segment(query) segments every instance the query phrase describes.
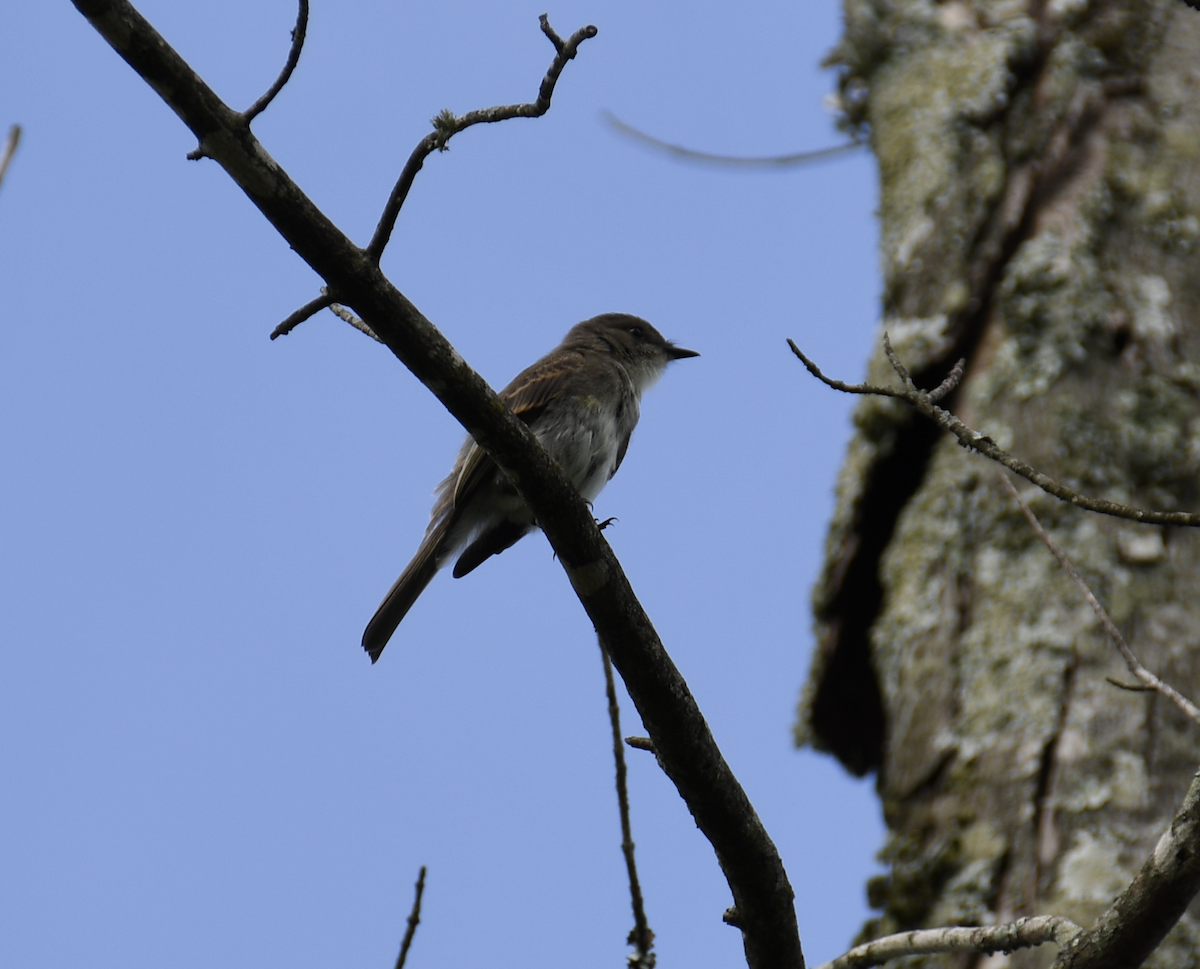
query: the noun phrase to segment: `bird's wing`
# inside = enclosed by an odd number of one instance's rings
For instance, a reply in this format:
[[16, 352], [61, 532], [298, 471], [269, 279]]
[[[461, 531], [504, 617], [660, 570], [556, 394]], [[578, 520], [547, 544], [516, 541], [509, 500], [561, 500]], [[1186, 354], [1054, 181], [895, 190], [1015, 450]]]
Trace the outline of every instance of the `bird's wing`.
[[612, 470], [609, 475], [609, 481], [616, 474], [619, 469], [627, 451], [631, 438], [632, 432], [632, 428], [626, 433], [625, 433], [619, 444], [617, 455]]
[[[514, 414], [528, 425], [532, 424], [544, 411], [570, 378], [583, 365], [583, 356], [576, 354], [566, 358], [561, 356], [555, 359], [543, 358], [521, 372], [498, 395]], [[472, 442], [454, 487], [453, 500], [456, 506], [460, 505], [494, 472], [495, 464], [489, 455]]]

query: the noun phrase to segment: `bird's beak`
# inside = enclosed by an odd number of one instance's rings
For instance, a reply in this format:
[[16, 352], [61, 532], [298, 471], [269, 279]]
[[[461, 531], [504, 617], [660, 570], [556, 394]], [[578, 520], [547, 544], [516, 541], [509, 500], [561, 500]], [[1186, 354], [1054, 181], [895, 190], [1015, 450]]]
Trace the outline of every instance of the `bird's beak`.
[[692, 357], [698, 357], [700, 354], [696, 351], [672, 345], [668, 345], [667, 352], [670, 358], [674, 360]]

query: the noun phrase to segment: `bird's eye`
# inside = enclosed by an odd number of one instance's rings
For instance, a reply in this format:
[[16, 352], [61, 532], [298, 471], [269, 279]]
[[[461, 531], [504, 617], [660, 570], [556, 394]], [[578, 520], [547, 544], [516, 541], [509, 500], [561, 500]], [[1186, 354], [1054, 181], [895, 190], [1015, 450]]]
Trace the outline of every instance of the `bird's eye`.
[[641, 339], [643, 336], [643, 329], [639, 326], [631, 326], [629, 328], [629, 332], [634, 338]]

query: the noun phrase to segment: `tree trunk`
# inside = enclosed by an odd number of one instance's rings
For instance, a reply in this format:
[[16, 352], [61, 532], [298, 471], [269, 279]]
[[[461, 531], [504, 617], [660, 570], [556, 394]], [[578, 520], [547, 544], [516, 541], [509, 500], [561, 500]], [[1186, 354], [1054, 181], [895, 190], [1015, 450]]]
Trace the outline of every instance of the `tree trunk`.
[[[848, 125], [867, 125], [880, 170], [884, 328], [920, 386], [934, 387], [959, 357], [967, 357], [966, 378], [947, 406], [998, 443], [1078, 491], [1144, 507], [1200, 511], [1200, 330], [1200, 14], [1175, 0], [1065, 0], [1026, 4], [1004, 0], [845, 0], [845, 36], [834, 53]], [[990, 923], [1035, 914], [1065, 914], [1086, 927], [1131, 880], [1160, 837], [1200, 761], [1197, 730], [1157, 694], [1122, 690], [1105, 679], [1132, 680], [1080, 594], [1029, 528], [985, 459], [966, 451], [894, 400], [863, 398], [841, 477], [823, 574], [814, 594], [818, 647], [800, 705], [797, 740], [831, 752], [856, 774], [876, 771], [889, 834], [882, 856], [891, 872], [868, 886], [872, 904], [883, 911], [864, 928], [863, 939], [920, 926]], [[1023, 494], [1108, 609], [1145, 665], [1193, 699], [1200, 697], [1200, 536], [1190, 529], [1162, 529], [1078, 511], [1017, 480]], [[1147, 964], [1179, 967], [1200, 965], [1200, 907], [1194, 905]], [[1048, 946], [1011, 955], [921, 957], [905, 965], [1045, 967], [1056, 953]], [[896, 382], [880, 351], [869, 366], [872, 382]]]

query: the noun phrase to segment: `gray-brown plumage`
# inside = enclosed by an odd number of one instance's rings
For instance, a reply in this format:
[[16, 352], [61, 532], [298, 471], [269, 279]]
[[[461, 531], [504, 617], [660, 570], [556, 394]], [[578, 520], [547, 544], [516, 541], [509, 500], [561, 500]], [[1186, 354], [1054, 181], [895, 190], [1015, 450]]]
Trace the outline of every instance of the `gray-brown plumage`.
[[[526, 423], [587, 501], [593, 501], [621, 464], [638, 417], [641, 394], [656, 381], [670, 361], [699, 354], [673, 345], [645, 320], [626, 314], [603, 314], [573, 326], [559, 346], [518, 375], [498, 396]], [[493, 461], [469, 436], [462, 446], [450, 475], [439, 485], [429, 527], [415, 555], [386, 596], [364, 631], [363, 646], [375, 662], [397, 627], [434, 575], [457, 554], [453, 576], [463, 577], [488, 558], [505, 550], [534, 528], [533, 514]]]

